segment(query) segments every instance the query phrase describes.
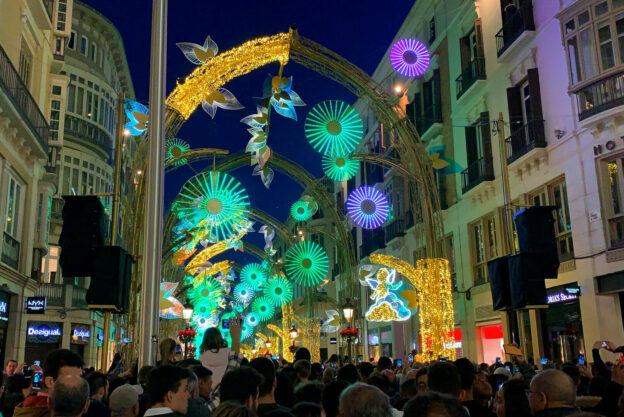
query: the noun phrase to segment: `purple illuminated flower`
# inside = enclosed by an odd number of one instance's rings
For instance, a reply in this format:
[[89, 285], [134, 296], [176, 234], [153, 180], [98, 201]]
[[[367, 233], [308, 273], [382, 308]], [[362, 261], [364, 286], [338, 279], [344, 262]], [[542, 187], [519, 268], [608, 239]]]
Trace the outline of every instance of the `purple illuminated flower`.
[[389, 204], [384, 194], [375, 188], [367, 186], [361, 186], [353, 191], [349, 196], [347, 200], [347, 210], [350, 218], [358, 225], [367, 229], [373, 229], [382, 225], [387, 219], [389, 211]]
[[389, 58], [392, 65], [396, 71], [405, 76], [410, 77], [417, 77], [421, 75], [427, 70], [430, 60], [429, 53], [426, 47], [420, 42], [411, 38], [404, 38], [394, 43], [390, 51]]

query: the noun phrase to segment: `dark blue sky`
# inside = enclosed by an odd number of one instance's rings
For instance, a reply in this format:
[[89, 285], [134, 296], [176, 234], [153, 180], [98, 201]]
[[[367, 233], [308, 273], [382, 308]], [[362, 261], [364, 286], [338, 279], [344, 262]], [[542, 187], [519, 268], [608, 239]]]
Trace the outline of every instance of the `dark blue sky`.
[[[175, 42], [191, 42], [202, 44], [208, 34], [218, 44], [220, 51], [224, 51], [256, 37], [287, 31], [291, 23], [297, 24], [300, 35], [311, 39], [338, 53], [370, 74], [374, 71], [414, 2], [410, 0], [381, 1], [377, 0], [254, 1], [248, 0], [169, 0], [167, 59], [167, 91], [172, 90], [178, 77], [184, 77], [196, 67], [185, 58]], [[294, 76], [293, 90], [299, 94], [307, 106], [297, 108], [298, 122], [272, 113], [268, 144], [272, 149], [297, 161], [316, 176], [321, 176], [320, 155], [314, 151], [305, 138], [303, 124], [308, 111], [321, 100], [338, 99], [353, 103], [356, 98], [340, 85], [291, 62], [284, 69], [284, 76]], [[255, 112], [255, 103], [252, 98], [260, 96], [263, 82], [268, 73], [275, 75], [279, 65], [275, 63], [225, 85], [246, 108], [235, 112], [218, 109], [214, 121], [200, 107], [183, 126], [178, 136], [194, 148], [207, 147], [223, 148], [236, 153], [244, 149], [250, 137], [240, 119]], [[151, 0], [83, 0], [109, 18], [117, 27], [123, 38], [137, 98], [141, 102], [148, 103], [151, 8]], [[302, 189], [285, 175], [277, 172], [269, 191], [264, 187], [259, 177], [251, 177], [252, 167], [248, 166], [232, 172], [248, 190], [251, 203], [283, 221], [287, 218], [290, 205], [301, 195]], [[165, 176], [165, 207], [169, 205], [184, 183], [194, 173], [189, 167], [183, 167]], [[203, 168], [202, 163], [197, 163], [196, 170]]]

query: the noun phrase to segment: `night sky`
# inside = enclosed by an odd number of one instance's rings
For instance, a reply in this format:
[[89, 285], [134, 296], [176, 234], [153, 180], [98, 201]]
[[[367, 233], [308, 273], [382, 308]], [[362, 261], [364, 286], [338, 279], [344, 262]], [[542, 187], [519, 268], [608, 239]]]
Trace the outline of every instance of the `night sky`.
[[[382, 58], [415, 0], [394, 0], [387, 2], [376, 0], [257, 1], [245, 0], [212, 1], [208, 0], [169, 0], [167, 57], [167, 94], [173, 90], [177, 78], [187, 76], [195, 67], [182, 53], [175, 44], [180, 41], [201, 44], [209, 34], [223, 52], [253, 38], [287, 31], [291, 23], [297, 24], [300, 35], [319, 43], [341, 55], [371, 75]], [[321, 100], [337, 99], [352, 103], [357, 99], [343, 87], [318, 74], [291, 62], [284, 69], [284, 76], [294, 76], [293, 88], [308, 106], [297, 108], [298, 122], [272, 112], [270, 134], [267, 142], [270, 148], [296, 161], [318, 177], [323, 175], [319, 156], [305, 139], [303, 126], [307, 112]], [[276, 62], [223, 86], [232, 92], [246, 109], [235, 111], [218, 109], [214, 120], [199, 107], [177, 135], [190, 144], [192, 148], [213, 147], [238, 152], [244, 149], [250, 137], [240, 119], [256, 111], [254, 98], [261, 95], [263, 81], [269, 73], [276, 76], [279, 66]], [[137, 99], [147, 105], [149, 86], [151, 0], [82, 0], [99, 11], [114, 23], [123, 38]], [[287, 219], [290, 205], [301, 196], [302, 189], [284, 174], [277, 172], [270, 189], [266, 189], [258, 176], [252, 177], [252, 166], [247, 166], [231, 173], [247, 188], [252, 205], [264, 210], [283, 221]], [[183, 167], [165, 176], [165, 208], [167, 208], [185, 182], [195, 173], [188, 167]], [[262, 242], [261, 235], [255, 233], [251, 240], [258, 245]], [[209, 162], [200, 162], [193, 165], [198, 172]]]

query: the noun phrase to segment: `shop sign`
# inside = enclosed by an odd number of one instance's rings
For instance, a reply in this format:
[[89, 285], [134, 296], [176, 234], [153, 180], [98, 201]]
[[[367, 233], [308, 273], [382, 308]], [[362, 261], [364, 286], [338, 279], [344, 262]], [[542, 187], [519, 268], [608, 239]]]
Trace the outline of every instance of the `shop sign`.
[[90, 329], [88, 325], [76, 324], [72, 324], [72, 334], [71, 339], [72, 337], [71, 344], [84, 344], [88, 343], [91, 335]]
[[44, 314], [46, 310], [47, 301], [46, 297], [26, 297], [26, 314]]
[[9, 314], [9, 303], [10, 295], [4, 292], [0, 291], [0, 327], [6, 327], [2, 325], [3, 321], [6, 326], [6, 322], [8, 322]]
[[62, 335], [62, 331], [61, 324], [49, 322], [29, 322], [27, 330], [27, 342], [36, 343], [57, 343]]
[[553, 304], [558, 303], [565, 302], [578, 299], [580, 295], [580, 288], [577, 286], [569, 286], [571, 287], [566, 287], [562, 290], [554, 293], [547, 296], [547, 304]]

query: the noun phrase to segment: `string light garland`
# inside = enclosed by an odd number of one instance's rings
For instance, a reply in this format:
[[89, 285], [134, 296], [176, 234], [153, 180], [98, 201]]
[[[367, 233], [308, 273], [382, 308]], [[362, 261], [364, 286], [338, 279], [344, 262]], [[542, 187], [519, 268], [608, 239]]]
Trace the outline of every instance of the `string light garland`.
[[297, 221], [307, 221], [312, 217], [313, 213], [309, 208], [309, 204], [304, 201], [299, 200], [292, 204], [290, 212], [292, 218]]
[[244, 266], [240, 272], [240, 276], [241, 282], [245, 284], [249, 288], [256, 290], [261, 290], [267, 278], [267, 274], [260, 264], [256, 263], [251, 263]]
[[261, 297], [255, 299], [252, 304], [252, 308], [253, 312], [257, 315], [260, 321], [266, 321], [270, 320], [273, 316], [275, 312], [275, 308], [269, 301], [266, 297]]
[[297, 284], [304, 286], [315, 286], [321, 283], [325, 277], [329, 269], [329, 259], [324, 249], [319, 245], [311, 241], [303, 241], [296, 244], [287, 251], [285, 258], [285, 268], [289, 277], [294, 280]]
[[326, 155], [351, 153], [361, 141], [363, 134], [363, 124], [360, 117], [353, 107], [341, 101], [335, 100], [328, 100], [320, 103], [313, 107], [306, 118], [304, 129], [306, 137], [316, 151]]
[[392, 45], [389, 55], [389, 60], [396, 71], [405, 76], [410, 77], [417, 77], [425, 73], [429, 65], [430, 60], [429, 53], [424, 44], [412, 38], [405, 38], [399, 40]]
[[247, 233], [247, 229], [243, 229], [236, 235], [230, 238], [220, 242], [218, 242], [202, 250], [187, 264], [186, 269], [188, 271], [194, 271], [199, 268], [206, 265], [210, 259], [219, 254], [233, 247], [234, 243], [240, 240]]
[[359, 169], [359, 161], [350, 158], [350, 155], [346, 154], [341, 154], [337, 155], [323, 155], [322, 160], [322, 165], [325, 175], [331, 179], [340, 182], [349, 180], [355, 176]]
[[293, 287], [290, 281], [285, 278], [280, 276], [276, 276], [268, 281], [265, 285], [263, 291], [264, 295], [270, 303], [276, 307], [280, 307], [291, 302], [293, 295]]
[[231, 261], [227, 260], [224, 260], [209, 266], [205, 266], [193, 268], [192, 270], [187, 268], [186, 273], [194, 274], [201, 270], [201, 272], [193, 278], [194, 283], [197, 284], [201, 283], [204, 278], [213, 276], [220, 272], [228, 274], [230, 267]]
[[367, 186], [361, 186], [354, 190], [349, 196], [347, 200], [347, 210], [350, 218], [359, 226], [368, 229], [373, 229], [381, 226], [387, 219], [389, 212], [389, 206], [388, 201], [382, 192], [373, 187]]

